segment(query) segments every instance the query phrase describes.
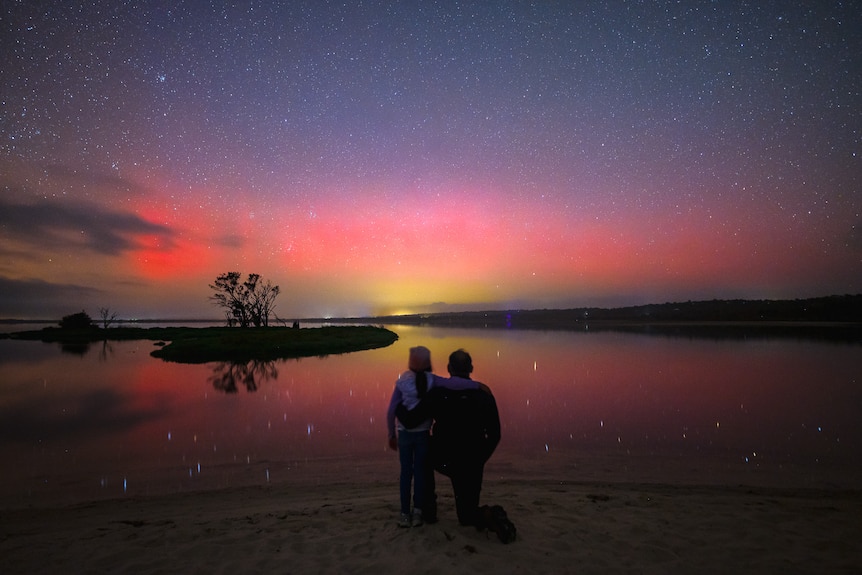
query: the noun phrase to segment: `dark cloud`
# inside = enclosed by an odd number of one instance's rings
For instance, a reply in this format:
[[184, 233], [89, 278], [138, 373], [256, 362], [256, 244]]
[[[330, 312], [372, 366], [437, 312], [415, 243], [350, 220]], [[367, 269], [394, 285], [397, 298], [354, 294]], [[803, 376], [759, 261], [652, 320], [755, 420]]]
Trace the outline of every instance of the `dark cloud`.
[[137, 246], [135, 235], [152, 234], [160, 237], [164, 248], [171, 248], [173, 232], [169, 227], [151, 222], [131, 213], [115, 211], [99, 206], [80, 204], [63, 204], [56, 202], [43, 202], [32, 204], [19, 204], [0, 199], [0, 234], [36, 247], [51, 249], [70, 246], [87, 249], [103, 255], [119, 255]]
[[[44, 262], [44, 255], [33, 251], [29, 251], [22, 249], [9, 249], [4, 245], [0, 245], [0, 269], [0, 273], [7, 273], [14, 269], [13, 261], [19, 260]], [[1, 231], [0, 233], [0, 238], [4, 237]]]
[[60, 284], [47, 282], [40, 280], [19, 280], [0, 277], [0, 317], [10, 317], [17, 318], [34, 317], [39, 318], [58, 317], [79, 311], [83, 307], [97, 300], [104, 293], [101, 289], [70, 284]]

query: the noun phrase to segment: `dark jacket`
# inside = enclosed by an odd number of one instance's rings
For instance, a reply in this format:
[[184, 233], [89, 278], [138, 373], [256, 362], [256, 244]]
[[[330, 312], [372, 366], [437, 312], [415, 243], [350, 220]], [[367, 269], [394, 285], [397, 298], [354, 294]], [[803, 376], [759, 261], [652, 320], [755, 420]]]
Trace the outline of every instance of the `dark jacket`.
[[499, 443], [501, 436], [499, 415], [494, 396], [482, 390], [453, 390], [443, 387], [433, 387], [425, 396], [415, 409], [408, 411], [402, 404], [397, 408], [396, 415], [405, 427], [414, 427], [428, 418], [434, 418], [432, 430], [432, 455], [436, 470], [448, 475], [452, 470], [468, 466], [483, 465], [490, 457]]

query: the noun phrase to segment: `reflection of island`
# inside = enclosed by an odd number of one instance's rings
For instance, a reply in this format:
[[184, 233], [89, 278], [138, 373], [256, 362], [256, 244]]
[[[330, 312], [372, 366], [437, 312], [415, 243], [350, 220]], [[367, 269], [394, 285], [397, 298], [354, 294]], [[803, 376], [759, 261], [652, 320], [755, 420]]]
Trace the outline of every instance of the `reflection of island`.
[[213, 374], [209, 379], [215, 389], [228, 393], [236, 393], [238, 389], [237, 382], [245, 386], [249, 393], [257, 390], [259, 383], [277, 379], [278, 373], [275, 361], [252, 360], [248, 362], [220, 362], [213, 369]]
[[76, 355], [83, 357], [90, 351], [90, 342], [66, 342], [60, 344], [61, 353]]
[[[87, 355], [91, 348], [91, 342], [83, 341], [79, 341], [75, 342], [60, 342], [60, 348], [62, 353], [76, 355], [83, 357]], [[99, 352], [99, 357], [100, 361], [107, 361], [109, 357], [113, 355], [114, 352], [113, 347], [107, 339], [102, 341], [102, 345]]]

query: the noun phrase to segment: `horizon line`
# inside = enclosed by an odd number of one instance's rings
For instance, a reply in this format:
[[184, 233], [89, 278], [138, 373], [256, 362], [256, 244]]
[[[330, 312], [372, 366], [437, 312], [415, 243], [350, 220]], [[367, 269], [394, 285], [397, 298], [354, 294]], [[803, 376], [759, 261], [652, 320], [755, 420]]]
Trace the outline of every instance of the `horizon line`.
[[[729, 299], [716, 298], [700, 300], [668, 301], [664, 302], [611, 307], [583, 306], [552, 308], [509, 308], [422, 312], [395, 314], [356, 316], [331, 316], [276, 318], [275, 323], [305, 322], [322, 323], [332, 321], [363, 320], [373, 320], [387, 318], [423, 317], [462, 314], [516, 312], [547, 311], [600, 310], [606, 311], [632, 309], [658, 306], [721, 302], [795, 302], [850, 297], [862, 297], [862, 293], [851, 294], [850, 293], [790, 299], [766, 299], [733, 298]], [[153, 318], [116, 318], [110, 323], [156, 323], [160, 322], [177, 323], [225, 323], [224, 318], [185, 318], [179, 317]], [[56, 323], [62, 318], [0, 318], [0, 324], [31, 323]], [[93, 318], [93, 323], [100, 323], [99, 318]]]

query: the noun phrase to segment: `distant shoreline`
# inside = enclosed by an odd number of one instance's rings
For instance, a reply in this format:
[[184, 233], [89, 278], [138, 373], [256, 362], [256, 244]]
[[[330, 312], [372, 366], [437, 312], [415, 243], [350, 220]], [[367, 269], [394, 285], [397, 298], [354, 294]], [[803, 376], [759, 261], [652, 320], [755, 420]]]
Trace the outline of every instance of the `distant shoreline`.
[[[659, 325], [667, 326], [724, 325], [825, 327], [834, 326], [862, 325], [862, 294], [787, 300], [711, 300], [663, 303], [613, 308], [583, 307], [579, 308], [522, 310], [516, 309], [426, 313], [398, 315], [347, 317], [315, 317], [278, 319], [277, 323], [288, 325], [294, 322], [324, 324], [360, 323], [365, 324], [416, 325], [465, 327], [489, 327], [538, 329], [581, 329], [587, 325], [601, 325], [609, 327]], [[136, 318], [114, 320], [112, 324], [165, 324], [224, 323], [224, 319]], [[57, 320], [0, 318], [0, 324], [55, 324]]]
[[[184, 319], [180, 318], [166, 319], [161, 319], [156, 318], [152, 319], [115, 319], [111, 321], [111, 325], [128, 324], [175, 324], [204, 323], [211, 324], [213, 323], [222, 324], [226, 323], [224, 319]], [[0, 324], [14, 325], [15, 324], [42, 324], [53, 325], [58, 323], [59, 319], [30, 319], [0, 318]], [[100, 319], [94, 319], [94, 323], [100, 323]]]
[[594, 330], [616, 330], [643, 331], [653, 329], [664, 330], [692, 330], [701, 328], [786, 330], [791, 329], [835, 329], [854, 331], [862, 330], [862, 295], [848, 295], [796, 300], [721, 300], [680, 302], [616, 308], [588, 308], [521, 310], [504, 310], [423, 314], [361, 318], [327, 319], [330, 323], [365, 322], [388, 325], [414, 325], [480, 328], [567, 330], [583, 331]]

